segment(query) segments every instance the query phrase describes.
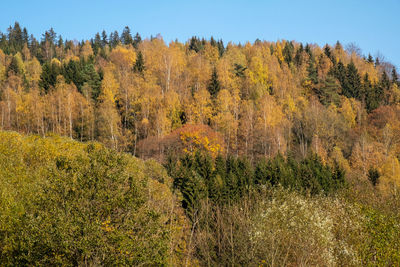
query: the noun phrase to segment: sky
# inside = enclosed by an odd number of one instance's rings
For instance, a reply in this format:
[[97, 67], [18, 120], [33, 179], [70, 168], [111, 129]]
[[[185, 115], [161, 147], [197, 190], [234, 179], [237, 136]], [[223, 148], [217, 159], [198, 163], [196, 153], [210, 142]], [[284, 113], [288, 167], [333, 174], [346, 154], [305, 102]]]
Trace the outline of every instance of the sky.
[[257, 39], [271, 41], [282, 39], [306, 43], [329, 44], [334, 45], [338, 40], [345, 46], [349, 43], [356, 43], [365, 55], [375, 55], [379, 52], [388, 61], [400, 68], [400, 30], [400, 0], [318, 0], [263, 0], [225, 0], [183, 1], [173, 0], [157, 1], [153, 0], [131, 1], [117, 0], [111, 1], [71, 0], [65, 1], [43, 0], [34, 1], [8, 0], [1, 4], [0, 21], [0, 31], [5, 32], [16, 20], [31, 33], [38, 38], [51, 27], [66, 40], [85, 40], [94, 37], [95, 33], [104, 30], [108, 33], [117, 29], [120, 34], [125, 26], [129, 26], [133, 33], [138, 32], [144, 38], [161, 34], [166, 42], [177, 39], [183, 43], [193, 36], [221, 39], [226, 43], [231, 42], [238, 43], [253, 42]]

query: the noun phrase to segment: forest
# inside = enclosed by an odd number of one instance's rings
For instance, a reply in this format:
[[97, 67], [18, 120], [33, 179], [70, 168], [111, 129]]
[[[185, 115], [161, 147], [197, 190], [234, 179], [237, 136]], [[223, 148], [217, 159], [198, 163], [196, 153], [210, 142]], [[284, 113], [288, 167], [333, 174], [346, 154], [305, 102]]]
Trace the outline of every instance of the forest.
[[193, 37], [185, 42], [173, 41], [167, 44], [160, 35], [143, 38], [127, 26], [120, 32], [98, 33], [90, 40], [65, 40], [51, 28], [37, 39], [17, 22], [0, 35], [0, 260], [5, 266], [26, 265], [96, 266], [101, 265], [223, 266], [400, 266], [400, 82], [396, 67], [380, 55], [364, 55], [355, 44], [342, 45], [339, 41], [323, 46], [286, 40], [223, 44], [223, 40]]

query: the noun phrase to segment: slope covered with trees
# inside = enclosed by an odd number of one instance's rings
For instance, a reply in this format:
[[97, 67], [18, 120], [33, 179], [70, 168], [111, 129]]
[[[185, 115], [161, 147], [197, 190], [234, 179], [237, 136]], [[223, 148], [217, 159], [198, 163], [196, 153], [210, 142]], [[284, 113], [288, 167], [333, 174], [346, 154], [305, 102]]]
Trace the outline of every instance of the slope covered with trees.
[[[396, 68], [381, 57], [364, 56], [356, 46], [306, 44], [285, 40], [275, 42], [259, 41], [243, 44], [225, 43], [221, 40], [193, 38], [184, 43], [175, 40], [166, 45], [160, 35], [144, 39], [125, 26], [122, 33], [97, 33], [91, 40], [75, 41], [65, 40], [51, 28], [38, 40], [17, 23], [0, 34], [0, 126], [1, 132], [2, 196], [1, 255], [8, 264], [99, 264], [104, 263], [185, 265], [313, 265], [327, 266], [344, 265], [399, 265], [399, 252], [400, 122], [400, 83]], [[165, 170], [152, 160], [144, 163], [128, 154], [145, 159], [154, 158], [165, 166]], [[36, 135], [24, 137], [9, 131]]]
[[356, 170], [358, 176], [366, 177], [370, 168], [378, 170], [385, 188], [392, 182], [397, 183], [399, 173], [390, 172], [386, 165], [391, 165], [397, 171], [399, 154], [400, 110], [400, 94], [398, 76], [395, 68], [381, 58], [363, 57], [353, 45], [345, 50], [339, 42], [322, 47], [283, 40], [273, 43], [258, 40], [252, 44], [225, 44], [214, 39], [206, 40], [194, 37], [184, 44], [176, 41], [166, 45], [160, 36], [143, 40], [138, 33], [134, 37], [127, 26], [120, 36], [119, 32], [97, 34], [93, 39], [81, 42], [64, 40], [51, 29], [45, 33], [39, 42], [17, 23], [0, 37], [0, 97], [1, 129], [44, 135], [50, 132], [68, 136], [81, 141], [98, 140], [117, 150], [130, 152], [139, 156], [143, 155], [137, 149], [141, 141], [150, 139], [157, 144], [162, 138], [185, 125], [208, 125], [222, 137], [221, 147], [226, 155], [247, 156], [251, 162], [260, 157], [271, 157], [279, 153], [285, 156], [290, 152], [298, 159], [304, 159], [310, 151], [319, 155], [324, 162], [340, 162], [342, 168]]

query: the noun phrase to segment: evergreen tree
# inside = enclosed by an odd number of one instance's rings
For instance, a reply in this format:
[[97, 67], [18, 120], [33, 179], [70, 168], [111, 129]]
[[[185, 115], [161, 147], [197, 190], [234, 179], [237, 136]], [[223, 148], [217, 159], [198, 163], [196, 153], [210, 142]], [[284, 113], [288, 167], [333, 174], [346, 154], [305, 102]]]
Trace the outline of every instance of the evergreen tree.
[[315, 89], [317, 95], [320, 101], [323, 105], [328, 106], [332, 103], [334, 103], [337, 107], [340, 103], [340, 97], [339, 95], [340, 91], [340, 87], [338, 83], [336, 78], [334, 77], [332, 73], [329, 73], [326, 78], [322, 83], [320, 87]]
[[55, 86], [57, 78], [58, 75], [61, 74], [61, 70], [58, 66], [57, 64], [52, 64], [49, 62], [45, 62], [42, 68], [42, 72], [40, 76], [39, 86], [43, 89], [46, 94], [50, 89], [51, 88]]
[[308, 63], [307, 71], [308, 75], [308, 79], [310, 79], [314, 85], [318, 83], [318, 73], [315, 62], [315, 58], [312, 56], [311, 56]]
[[127, 26], [126, 25], [121, 35], [121, 40], [124, 45], [134, 44], [133, 43], [133, 39], [131, 35], [130, 28]]
[[310, 45], [307, 43], [305, 47], [305, 52], [308, 54], [310, 58], [313, 57], [313, 56]]
[[391, 79], [392, 77], [392, 83], [398, 83], [398, 75], [395, 67], [393, 67], [392, 70], [391, 77], [392, 75]]
[[303, 45], [301, 42], [300, 45], [296, 52], [296, 54], [294, 58], [294, 62], [296, 66], [300, 66], [302, 62], [302, 59], [303, 55], [302, 55], [304, 50]]
[[380, 174], [378, 170], [372, 167], [371, 167], [368, 172], [368, 180], [373, 184], [371, 185], [375, 186], [377, 185], [379, 180]]
[[368, 57], [367, 62], [369, 63], [373, 63], [374, 61], [373, 56], [372, 58], [371, 54], [368, 54]]
[[94, 40], [92, 42], [92, 48], [94, 52], [95, 55], [97, 55], [97, 54], [102, 47], [102, 42], [101, 37], [99, 33], [96, 33]]
[[342, 87], [345, 85], [346, 77], [346, 68], [342, 62], [340, 60], [334, 70], [334, 75], [338, 80]]
[[336, 62], [334, 59], [333, 55], [331, 51], [331, 49], [327, 43], [324, 48], [324, 53], [331, 61], [335, 66]]
[[286, 42], [285, 46], [283, 50], [283, 54], [285, 62], [286, 62], [289, 66], [293, 59], [293, 55], [294, 47], [292, 43], [293, 42]]
[[194, 36], [189, 40], [189, 44], [188, 49], [191, 50], [195, 51], [196, 53], [203, 49], [204, 45], [200, 39], [198, 37]]
[[361, 79], [357, 69], [352, 60], [347, 66], [346, 69], [346, 76], [343, 86], [342, 84], [343, 93], [346, 97], [350, 98], [351, 97], [355, 98], [360, 99], [361, 95]]
[[109, 42], [112, 48], [113, 46], [113, 48], [116, 47], [120, 42], [119, 35], [117, 31], [114, 31], [114, 32], [110, 34]]
[[211, 78], [207, 87], [208, 90], [211, 96], [211, 97], [215, 99], [219, 92], [221, 88], [220, 81], [219, 83], [216, 67], [214, 67]]
[[105, 31], [105, 30], [102, 31], [101, 40], [101, 44], [103, 48], [107, 45], [108, 45], [108, 40], [107, 35]]
[[222, 40], [221, 38], [217, 43], [218, 50], [219, 52], [219, 56], [222, 57], [225, 52], [225, 48]]
[[133, 67], [133, 71], [138, 72], [136, 73], [140, 73], [142, 74], [145, 69], [145, 67], [143, 55], [141, 51], [138, 51], [137, 58], [134, 66]]
[[140, 35], [138, 34], [140, 33], [136, 33], [135, 37], [134, 35], [133, 43], [133, 47], [136, 49], [138, 49], [139, 44], [142, 42], [142, 39]]

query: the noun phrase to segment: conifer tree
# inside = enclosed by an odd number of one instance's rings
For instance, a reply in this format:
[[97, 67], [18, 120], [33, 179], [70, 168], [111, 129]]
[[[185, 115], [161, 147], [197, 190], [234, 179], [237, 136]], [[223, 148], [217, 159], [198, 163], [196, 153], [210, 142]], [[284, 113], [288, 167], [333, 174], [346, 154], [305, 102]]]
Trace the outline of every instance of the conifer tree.
[[369, 63], [373, 63], [374, 61], [373, 56], [372, 58], [371, 54], [368, 54], [367, 62]]
[[360, 93], [361, 87], [361, 79], [357, 69], [352, 60], [347, 66], [346, 69], [346, 77], [343, 85], [343, 93], [346, 97], [350, 98], [351, 97], [355, 98], [360, 99], [361, 95]]
[[318, 82], [318, 73], [315, 62], [315, 59], [312, 55], [309, 60], [308, 67], [307, 66], [308, 77], [312, 82], [313, 84], [317, 84]]
[[133, 70], [138, 73], [140, 73], [142, 74], [145, 69], [145, 67], [143, 55], [141, 51], [138, 51], [137, 56], [137, 57], [134, 67], [133, 65]]
[[395, 67], [393, 67], [392, 70], [391, 77], [392, 75], [391, 79], [392, 77], [392, 83], [396, 83], [397, 85], [398, 81], [398, 75]]
[[133, 39], [133, 47], [136, 49], [138, 49], [139, 44], [142, 42], [142, 39], [140, 35], [138, 34], [140, 33], [136, 33], [136, 34]]
[[300, 66], [302, 62], [302, 55], [304, 50], [303, 45], [301, 42], [300, 45], [296, 52], [294, 59], [294, 62], [296, 66]]
[[208, 84], [207, 89], [209, 92], [211, 96], [211, 97], [215, 99], [219, 92], [221, 88], [220, 81], [219, 83], [216, 67], [214, 67], [211, 78]]
[[133, 39], [131, 35], [130, 28], [127, 26], [126, 25], [121, 35], [121, 40], [124, 45], [134, 44], [133, 43]]

